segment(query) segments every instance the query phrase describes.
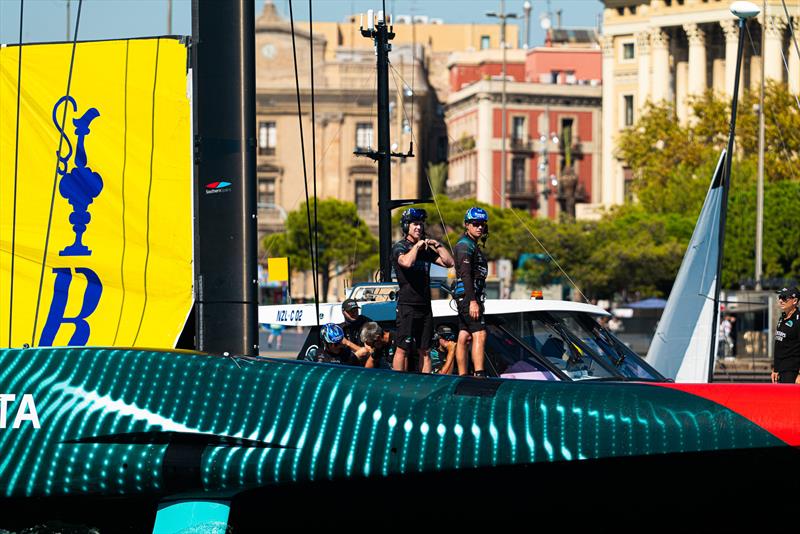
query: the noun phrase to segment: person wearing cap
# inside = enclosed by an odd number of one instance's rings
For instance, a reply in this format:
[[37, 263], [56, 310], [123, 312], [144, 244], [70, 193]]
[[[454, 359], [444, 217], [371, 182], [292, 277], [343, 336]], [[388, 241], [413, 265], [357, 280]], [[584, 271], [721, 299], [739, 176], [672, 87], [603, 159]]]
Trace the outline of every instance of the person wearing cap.
[[393, 369], [399, 371], [408, 371], [408, 354], [417, 351], [420, 361], [419, 367], [422, 372], [431, 372], [431, 362], [428, 351], [433, 333], [433, 316], [431, 307], [430, 268], [432, 263], [448, 268], [453, 266], [452, 256], [442, 244], [433, 239], [427, 239], [425, 235], [425, 225], [427, 214], [424, 209], [410, 208], [404, 212], [401, 219], [403, 238], [395, 243], [392, 248], [392, 264], [398, 281], [396, 349], [393, 359]]
[[781, 288], [778, 294], [778, 304], [782, 311], [777, 326], [774, 343], [774, 358], [771, 379], [773, 383], [794, 384], [800, 384], [800, 311], [798, 311], [798, 298], [800, 298], [800, 291], [797, 287]]
[[342, 304], [341, 308], [344, 319], [344, 323], [340, 324], [345, 336], [343, 344], [352, 350], [358, 356], [362, 356], [359, 353], [364, 347], [361, 337], [361, 330], [364, 324], [372, 320], [368, 317], [360, 314], [360, 308], [358, 302], [354, 299], [348, 298]]
[[457, 337], [455, 329], [451, 326], [447, 324], [442, 324], [437, 327], [436, 332], [433, 337], [433, 347], [430, 351], [432, 363], [432, 372], [445, 375], [451, 374], [453, 370], [455, 362], [456, 343]]
[[471, 352], [474, 376], [486, 377], [484, 366], [484, 351], [486, 332], [484, 315], [485, 283], [488, 272], [488, 262], [479, 244], [488, 234], [488, 213], [480, 207], [471, 207], [466, 213], [464, 218], [465, 232], [453, 248], [456, 259], [456, 272], [458, 279], [456, 294], [458, 304], [459, 332], [456, 356], [460, 376], [468, 373], [467, 356], [467, 345], [471, 337]]

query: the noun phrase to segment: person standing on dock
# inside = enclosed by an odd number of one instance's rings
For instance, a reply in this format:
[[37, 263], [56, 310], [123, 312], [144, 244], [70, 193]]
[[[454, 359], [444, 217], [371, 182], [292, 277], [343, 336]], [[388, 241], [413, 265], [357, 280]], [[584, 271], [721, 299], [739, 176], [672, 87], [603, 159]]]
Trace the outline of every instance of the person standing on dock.
[[431, 373], [431, 361], [428, 351], [433, 333], [433, 316], [431, 307], [430, 268], [432, 262], [445, 268], [453, 267], [453, 258], [444, 246], [436, 240], [426, 238], [425, 234], [426, 210], [417, 208], [408, 208], [402, 215], [401, 221], [403, 237], [392, 246], [392, 264], [398, 281], [396, 349], [393, 360], [393, 369], [397, 371], [408, 371], [408, 354], [416, 349], [420, 359], [419, 371]]
[[774, 359], [771, 377], [773, 383], [794, 384], [800, 384], [800, 311], [798, 311], [798, 298], [800, 298], [800, 291], [797, 287], [781, 288], [778, 295], [778, 304], [782, 311], [778, 323], [775, 335], [774, 348]]

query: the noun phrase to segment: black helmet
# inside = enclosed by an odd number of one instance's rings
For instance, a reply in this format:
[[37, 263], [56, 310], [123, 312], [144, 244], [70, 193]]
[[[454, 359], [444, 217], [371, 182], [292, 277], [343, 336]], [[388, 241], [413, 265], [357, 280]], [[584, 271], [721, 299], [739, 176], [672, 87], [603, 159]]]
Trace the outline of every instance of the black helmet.
[[433, 342], [437, 344], [440, 339], [444, 339], [448, 341], [455, 341], [457, 337], [455, 330], [451, 326], [447, 324], [440, 324], [437, 328], [435, 333], [433, 337]]
[[417, 208], [409, 208], [403, 212], [401, 219], [402, 230], [404, 234], [408, 234], [409, 230], [409, 226], [411, 222], [419, 222], [424, 223], [427, 218], [427, 213], [425, 209]]

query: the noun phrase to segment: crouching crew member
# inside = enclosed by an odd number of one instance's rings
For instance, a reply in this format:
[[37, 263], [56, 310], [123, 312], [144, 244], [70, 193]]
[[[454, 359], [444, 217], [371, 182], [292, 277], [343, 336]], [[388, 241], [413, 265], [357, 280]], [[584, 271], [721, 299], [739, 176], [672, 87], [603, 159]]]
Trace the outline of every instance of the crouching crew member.
[[460, 376], [468, 373], [466, 354], [466, 346], [471, 335], [472, 341], [472, 362], [475, 376], [486, 376], [484, 368], [484, 350], [486, 335], [484, 315], [485, 283], [488, 272], [488, 263], [479, 243], [481, 239], [484, 243], [488, 233], [488, 214], [483, 208], [473, 207], [466, 211], [464, 220], [465, 232], [454, 247], [454, 252], [458, 282], [456, 294], [458, 302], [459, 332], [456, 357]]
[[329, 323], [321, 326], [321, 334], [322, 348], [321, 350], [316, 347], [311, 347], [306, 354], [306, 359], [319, 362], [328, 363], [335, 363], [349, 365], [360, 365], [359, 361], [351, 350], [342, 343], [344, 339], [344, 333], [340, 326], [334, 323]]
[[377, 322], [366, 322], [362, 328], [360, 335], [365, 347], [368, 357], [365, 364], [366, 368], [392, 368], [392, 362], [395, 352], [395, 347], [394, 338], [390, 332], [384, 330]]
[[448, 269], [453, 266], [452, 256], [441, 243], [433, 239], [425, 239], [425, 223], [427, 215], [424, 209], [410, 208], [404, 212], [401, 219], [403, 238], [394, 244], [392, 250], [392, 262], [399, 286], [397, 305], [397, 347], [394, 355], [393, 369], [399, 371], [408, 371], [408, 353], [416, 350], [420, 359], [420, 371], [429, 373], [431, 369], [431, 361], [427, 353], [433, 332], [433, 320], [431, 306], [430, 275], [430, 266], [432, 262]]
[[345, 335], [343, 344], [349, 348], [355, 353], [362, 349], [364, 344], [361, 338], [361, 330], [364, 324], [371, 321], [370, 317], [360, 314], [360, 309], [357, 301], [349, 298], [344, 301], [341, 306], [344, 322], [340, 325]]
[[456, 342], [457, 338], [456, 332], [450, 325], [442, 324], [437, 328], [433, 338], [433, 347], [430, 352], [433, 373], [446, 374], [451, 374], [455, 363]]

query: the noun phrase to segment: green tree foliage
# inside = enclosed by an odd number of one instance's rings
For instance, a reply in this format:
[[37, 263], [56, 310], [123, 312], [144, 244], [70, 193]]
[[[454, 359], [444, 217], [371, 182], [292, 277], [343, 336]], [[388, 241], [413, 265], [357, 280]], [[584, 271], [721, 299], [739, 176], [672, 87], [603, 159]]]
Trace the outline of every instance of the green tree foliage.
[[[319, 269], [321, 280], [321, 297], [324, 301], [332, 278], [351, 272], [354, 281], [372, 280], [372, 275], [378, 267], [378, 242], [365, 222], [359, 217], [355, 204], [334, 199], [326, 199], [317, 201], [318, 218]], [[306, 204], [302, 203], [297, 210], [290, 212], [287, 219], [285, 232], [265, 236], [263, 245], [269, 256], [289, 256], [293, 269], [311, 270], [308, 223]], [[314, 223], [314, 208], [312, 199], [311, 214], [312, 230]]]
[[[589, 298], [667, 296], [691, 236], [721, 151], [726, 147], [729, 127], [730, 103], [710, 92], [692, 102], [693, 119], [684, 127], [676, 119], [674, 109], [666, 104], [649, 104], [636, 124], [620, 135], [618, 154], [634, 171], [634, 201], [609, 212], [598, 222], [566, 221], [555, 227], [537, 226], [537, 235], [552, 255]], [[794, 231], [800, 199], [800, 115], [795, 100], [782, 84], [769, 84], [765, 94], [766, 128], [764, 243], [764, 278], [800, 278], [800, 234]], [[745, 93], [738, 112], [734, 165], [732, 171], [723, 266], [723, 287], [737, 287], [742, 281], [753, 278], [755, 237], [755, 196], [758, 150], [758, 93]], [[516, 273], [518, 279], [534, 286], [567, 281], [554, 260], [538, 250], [539, 254], [529, 259]]]

